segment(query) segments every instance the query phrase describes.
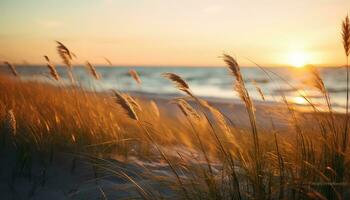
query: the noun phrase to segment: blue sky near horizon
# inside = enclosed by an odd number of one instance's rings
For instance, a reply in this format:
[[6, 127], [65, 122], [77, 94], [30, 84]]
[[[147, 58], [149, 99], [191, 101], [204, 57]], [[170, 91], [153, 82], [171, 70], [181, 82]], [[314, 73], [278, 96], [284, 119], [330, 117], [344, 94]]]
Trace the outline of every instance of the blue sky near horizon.
[[31, 63], [43, 63], [42, 55], [47, 54], [56, 62], [60, 61], [55, 50], [55, 40], [59, 40], [72, 49], [78, 56], [77, 63], [82, 63], [88, 60], [94, 63], [104, 63], [103, 57], [107, 57], [116, 65], [164, 65], [219, 66], [224, 64], [218, 57], [224, 52], [235, 55], [243, 65], [251, 65], [244, 57], [248, 57], [262, 64], [275, 66], [282, 65], [292, 65], [298, 60], [319, 65], [340, 65], [345, 62], [340, 39], [341, 21], [350, 9], [350, 0], [311, 0], [307, 1], [265, 0], [258, 1], [248, 0], [201, 0], [179, 0], [175, 1], [153, 0], [74, 0], [68, 1], [46, 0], [1, 0], [0, 5], [0, 60], [7, 60], [18, 63], [25, 60]]

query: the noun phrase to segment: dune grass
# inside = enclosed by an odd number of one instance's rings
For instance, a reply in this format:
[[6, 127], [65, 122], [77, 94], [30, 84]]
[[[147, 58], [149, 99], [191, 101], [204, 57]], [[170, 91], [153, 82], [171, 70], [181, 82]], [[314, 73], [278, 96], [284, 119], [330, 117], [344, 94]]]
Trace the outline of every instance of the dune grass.
[[[247, 89], [237, 61], [229, 55], [223, 55], [223, 60], [228, 66], [228, 70], [233, 76], [234, 89], [244, 103], [251, 129], [237, 129], [232, 121], [219, 110], [204, 100], [194, 95], [186, 81], [176, 74], [166, 73], [162, 75], [173, 82], [176, 88], [183, 92], [186, 96], [171, 101], [173, 107], [178, 106], [178, 112], [175, 117], [170, 115], [164, 107], [159, 107], [155, 101], [143, 98], [135, 98], [117, 91], [101, 93], [89, 92], [76, 85], [71, 63], [75, 55], [62, 43], [58, 42], [58, 52], [67, 68], [72, 87], [65, 87], [60, 83], [61, 79], [47, 56], [45, 57], [52, 77], [59, 84], [55, 86], [32, 82], [25, 82], [19, 79], [14, 65], [7, 63], [15, 77], [0, 76], [0, 107], [1, 151], [10, 149], [16, 152], [19, 169], [30, 168], [33, 156], [40, 155], [43, 165], [50, 163], [58, 152], [68, 152], [74, 155], [89, 155], [96, 163], [96, 168], [110, 170], [109, 163], [104, 159], [117, 155], [121, 156], [127, 161], [129, 157], [166, 163], [173, 176], [161, 181], [158, 177], [148, 177], [171, 188], [174, 192], [173, 198], [195, 199], [349, 199], [350, 168], [349, 163], [350, 158], [348, 132], [348, 105], [344, 116], [334, 113], [330, 101], [330, 97], [319, 73], [316, 68], [310, 68], [313, 78], [313, 84], [323, 96], [328, 107], [328, 113], [322, 113], [304, 96], [314, 110], [312, 124], [315, 128], [303, 125], [298, 113], [281, 92], [288, 115], [283, 117], [288, 119], [293, 129], [285, 135], [275, 128], [273, 118], [269, 120], [273, 128], [267, 132], [259, 128], [256, 121], [255, 107]], [[122, 176], [134, 184], [141, 198], [154, 199], [163, 197], [156, 192], [157, 188], [144, 188], [122, 171], [118, 171], [115, 175]], [[343, 40], [346, 56], [349, 57], [350, 31], [349, 21], [347, 17], [343, 24]], [[100, 79], [97, 69], [87, 61], [87, 66], [93, 78]], [[139, 85], [141, 80], [136, 71], [130, 71], [131, 75]], [[72, 171], [74, 171], [77, 157], [72, 157]], [[263, 90], [257, 88], [264, 101]], [[177, 150], [186, 149], [188, 154]]]

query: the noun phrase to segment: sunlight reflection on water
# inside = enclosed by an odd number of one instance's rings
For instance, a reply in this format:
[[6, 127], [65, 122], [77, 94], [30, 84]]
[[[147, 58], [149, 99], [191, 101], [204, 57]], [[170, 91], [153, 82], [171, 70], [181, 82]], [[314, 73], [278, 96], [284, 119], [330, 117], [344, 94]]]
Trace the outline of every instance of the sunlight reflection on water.
[[[102, 67], [104, 66], [97, 67], [97, 71], [101, 74], [102, 78], [99, 82], [92, 79], [89, 72], [82, 66], [73, 68], [74, 74], [81, 85], [89, 90], [103, 91], [111, 89], [117, 89], [123, 91], [130, 91], [160, 94], [180, 94], [180, 92], [167, 80], [160, 75], [165, 72], [171, 72], [179, 75], [186, 80], [194, 93], [199, 96], [228, 99], [239, 99], [233, 88], [234, 79], [228, 72], [227, 68], [187, 67]], [[321, 93], [310, 84], [312, 79], [310, 72], [304, 68], [285, 68], [280, 67], [274, 68], [267, 68], [270, 78], [259, 68], [250, 67], [241, 69], [244, 77], [245, 83], [251, 97], [257, 101], [261, 101], [261, 97], [253, 83], [253, 79], [261, 89], [265, 96], [266, 100], [271, 102], [282, 101], [281, 97], [282, 93], [290, 103], [306, 106], [310, 104], [303, 98], [305, 97], [317, 106], [325, 106], [325, 101]], [[331, 101], [335, 111], [344, 111], [346, 96], [346, 74], [344, 68], [319, 68], [320, 74], [330, 95]], [[18, 72], [21, 74], [22, 80], [28, 79], [49, 82], [55, 84], [54, 80], [50, 82], [48, 69], [44, 66], [18, 66]], [[139, 74], [142, 80], [142, 84], [140, 88], [128, 74], [129, 69], [135, 69]], [[62, 67], [57, 67], [58, 72], [63, 79], [67, 81], [66, 68]], [[3, 68], [0, 71], [7, 73]]]

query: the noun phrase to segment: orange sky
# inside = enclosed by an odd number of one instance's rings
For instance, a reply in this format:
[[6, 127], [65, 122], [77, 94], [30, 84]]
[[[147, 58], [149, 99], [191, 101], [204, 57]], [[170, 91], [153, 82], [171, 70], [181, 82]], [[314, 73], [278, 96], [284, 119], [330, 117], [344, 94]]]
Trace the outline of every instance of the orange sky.
[[95, 64], [105, 64], [103, 57], [109, 58], [115, 65], [188, 66], [223, 66], [222, 60], [218, 57], [224, 52], [235, 55], [242, 65], [253, 65], [244, 58], [248, 57], [261, 64], [269, 66], [292, 65], [299, 63], [310, 63], [322, 66], [333, 66], [342, 65], [345, 61], [340, 39], [341, 21], [350, 9], [350, 0], [296, 0], [292, 1], [278, 0], [178, 0], [174, 1], [156, 0], [76, 0], [72, 1], [40, 0], [25, 1], [17, 0], [1, 0], [0, 5], [1, 16], [0, 21], [0, 60], [8, 60], [15, 63], [21, 63], [25, 60], [30, 63], [44, 63], [42, 55], [46, 54], [53, 59], [56, 63], [61, 62], [55, 51], [55, 40], [59, 40], [68, 46], [78, 56], [77, 63], [84, 63], [86, 59]]

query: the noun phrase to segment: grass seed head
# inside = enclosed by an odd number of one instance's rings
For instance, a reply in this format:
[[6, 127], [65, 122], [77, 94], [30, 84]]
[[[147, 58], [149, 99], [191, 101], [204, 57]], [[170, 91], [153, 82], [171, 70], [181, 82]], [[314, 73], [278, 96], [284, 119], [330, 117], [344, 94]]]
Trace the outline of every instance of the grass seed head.
[[174, 83], [176, 88], [190, 95], [191, 96], [193, 96], [188, 85], [181, 77], [176, 74], [172, 73], [163, 73], [162, 76], [170, 80]]
[[56, 41], [58, 45], [57, 46], [57, 51], [59, 55], [63, 61], [64, 64], [69, 67], [72, 67], [72, 60], [74, 55], [65, 45], [58, 41]]
[[8, 67], [11, 71], [14, 76], [19, 76], [18, 72], [16, 70], [15, 66], [9, 62], [7, 61], [5, 61], [4, 64], [8, 66]]
[[122, 94], [115, 90], [113, 90], [113, 92], [116, 98], [116, 102], [123, 108], [126, 113], [130, 118], [135, 120], [138, 121], [138, 117], [132, 105]]
[[142, 84], [141, 83], [141, 79], [138, 74], [136, 70], [129, 70], [129, 73], [134, 80], [135, 80], [138, 85]]
[[97, 71], [95, 67], [89, 62], [87, 60], [86, 65], [86, 66], [89, 68], [90, 72], [95, 79], [98, 80], [100, 79], [100, 75]]
[[49, 68], [51, 77], [55, 79], [57, 82], [60, 78], [55, 67], [51, 62], [48, 56], [44, 55], [44, 57], [47, 63], [47, 67]]

